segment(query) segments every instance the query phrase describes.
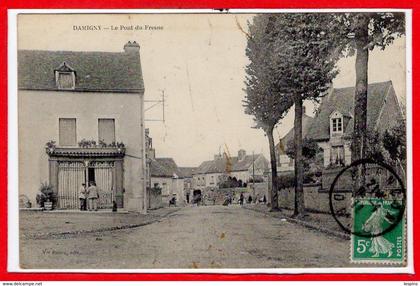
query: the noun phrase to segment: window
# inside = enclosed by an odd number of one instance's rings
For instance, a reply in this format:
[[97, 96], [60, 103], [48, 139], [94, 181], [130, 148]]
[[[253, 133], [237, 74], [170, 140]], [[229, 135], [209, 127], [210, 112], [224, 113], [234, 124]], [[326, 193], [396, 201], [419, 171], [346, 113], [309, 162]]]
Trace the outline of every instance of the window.
[[115, 138], [115, 120], [113, 119], [98, 119], [98, 137], [99, 141], [102, 141], [108, 144], [110, 144], [116, 141]]
[[332, 121], [332, 132], [335, 133], [339, 133], [343, 132], [343, 129], [342, 118], [333, 118]]
[[64, 146], [75, 146], [76, 144], [76, 119], [74, 118], [60, 118], [59, 121], [59, 145]]
[[72, 72], [58, 72], [57, 83], [58, 88], [61, 89], [74, 89], [75, 85], [74, 77], [74, 73]]
[[344, 154], [344, 146], [333, 146], [331, 149], [331, 156], [330, 161], [331, 159], [331, 165], [338, 166], [344, 166], [345, 159]]
[[70, 66], [65, 63], [67, 62], [63, 62], [55, 71], [55, 76], [56, 84], [58, 89], [70, 90], [75, 88], [76, 78], [75, 70], [70, 67]]

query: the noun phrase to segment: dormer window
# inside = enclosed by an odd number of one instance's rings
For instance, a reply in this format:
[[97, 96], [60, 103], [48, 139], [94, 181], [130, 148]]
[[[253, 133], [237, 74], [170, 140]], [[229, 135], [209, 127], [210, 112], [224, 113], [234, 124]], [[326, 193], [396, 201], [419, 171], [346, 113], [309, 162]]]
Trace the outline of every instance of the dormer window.
[[342, 123], [342, 118], [333, 118], [332, 121], [332, 129], [333, 133], [339, 132], [343, 132]]
[[73, 69], [68, 65], [64, 62], [60, 67], [55, 70], [55, 75], [56, 85], [58, 89], [65, 90], [73, 90], [75, 87], [76, 78], [74, 69]]
[[343, 125], [343, 116], [340, 112], [336, 111], [330, 115], [330, 131], [331, 135], [338, 135], [343, 134], [344, 130]]

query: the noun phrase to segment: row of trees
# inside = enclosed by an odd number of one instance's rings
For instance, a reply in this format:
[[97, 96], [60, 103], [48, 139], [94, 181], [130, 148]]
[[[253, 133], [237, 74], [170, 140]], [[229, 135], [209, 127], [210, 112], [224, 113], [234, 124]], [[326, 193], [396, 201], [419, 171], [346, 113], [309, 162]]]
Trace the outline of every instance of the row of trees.
[[367, 137], [367, 95], [369, 51], [376, 47], [383, 49], [404, 32], [404, 14], [400, 13], [280, 13], [256, 15], [250, 24], [246, 52], [250, 62], [246, 68], [246, 96], [244, 102], [245, 112], [254, 117], [257, 128], [263, 129], [268, 138], [270, 151], [272, 185], [270, 202], [272, 210], [278, 210], [278, 186], [274, 138], [273, 131], [276, 126], [293, 106], [295, 114], [294, 123], [295, 197], [295, 216], [304, 216], [303, 177], [304, 168], [302, 157], [302, 122], [303, 100], [319, 101], [328, 91], [338, 71], [336, 64], [341, 57], [356, 55], [356, 71], [354, 125], [352, 148], [352, 161], [365, 157]]

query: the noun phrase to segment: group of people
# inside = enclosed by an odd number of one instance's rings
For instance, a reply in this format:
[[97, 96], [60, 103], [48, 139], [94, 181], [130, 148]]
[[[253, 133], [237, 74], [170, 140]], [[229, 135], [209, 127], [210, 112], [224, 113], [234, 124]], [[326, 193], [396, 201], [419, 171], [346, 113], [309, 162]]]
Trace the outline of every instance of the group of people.
[[98, 204], [99, 194], [98, 189], [95, 182], [89, 182], [89, 186], [87, 189], [85, 183], [82, 183], [82, 184], [79, 191], [80, 209], [82, 211], [97, 211], [98, 209]]
[[[262, 198], [257, 197], [259, 196], [258, 195], [255, 197], [255, 201], [253, 200], [253, 199], [251, 195], [249, 195], [247, 201], [248, 204], [251, 204], [252, 202], [261, 203], [265, 204], [267, 202], [265, 194]], [[240, 195], [239, 201], [240, 205], [243, 205], [245, 201], [245, 198], [242, 192]]]

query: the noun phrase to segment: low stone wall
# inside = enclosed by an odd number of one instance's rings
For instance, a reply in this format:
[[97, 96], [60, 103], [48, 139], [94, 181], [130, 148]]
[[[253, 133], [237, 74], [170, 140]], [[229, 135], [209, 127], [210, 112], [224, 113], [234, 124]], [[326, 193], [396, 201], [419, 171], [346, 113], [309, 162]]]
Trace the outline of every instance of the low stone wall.
[[[304, 196], [305, 206], [307, 210], [315, 212], [326, 213], [330, 213], [329, 194], [329, 189], [323, 189], [321, 184], [314, 185], [304, 185]], [[332, 198], [335, 211], [341, 210], [341, 212], [349, 214], [350, 212], [351, 196], [351, 192], [343, 190], [341, 191], [335, 191]], [[294, 188], [287, 188], [279, 191], [279, 207], [287, 209], [294, 209], [294, 202], [295, 192]]]

